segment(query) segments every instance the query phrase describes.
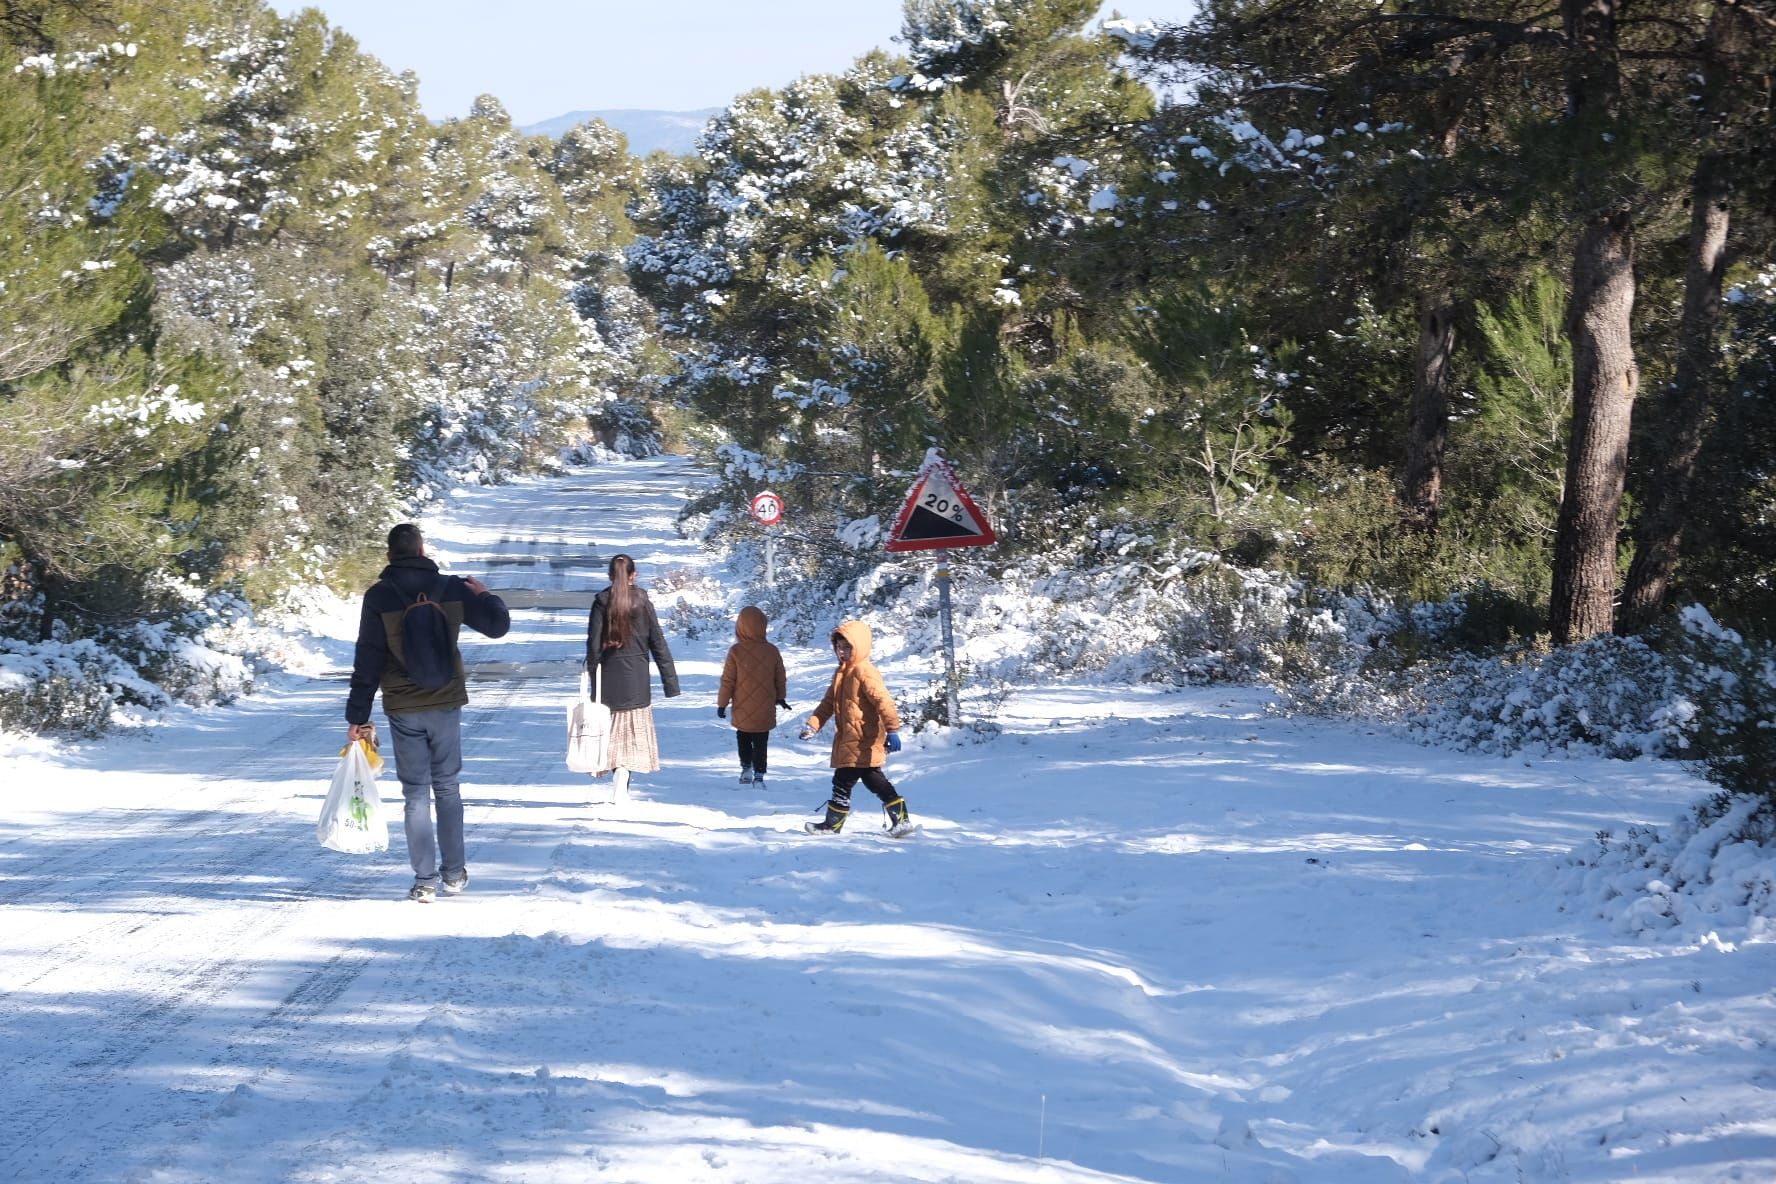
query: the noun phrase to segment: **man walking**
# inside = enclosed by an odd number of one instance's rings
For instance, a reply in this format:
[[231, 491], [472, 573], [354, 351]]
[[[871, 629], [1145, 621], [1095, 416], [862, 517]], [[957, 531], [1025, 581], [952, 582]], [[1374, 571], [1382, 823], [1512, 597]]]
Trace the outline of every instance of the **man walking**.
[[350, 740], [373, 736], [369, 720], [373, 700], [380, 686], [405, 800], [405, 833], [415, 880], [408, 899], [429, 904], [441, 888], [447, 894], [459, 893], [468, 883], [460, 790], [461, 752], [461, 710], [468, 702], [465, 672], [457, 639], [463, 624], [493, 639], [507, 634], [511, 618], [506, 605], [477, 579], [443, 576], [425, 553], [423, 534], [415, 524], [400, 524], [387, 534], [388, 565], [364, 596], [346, 713]]

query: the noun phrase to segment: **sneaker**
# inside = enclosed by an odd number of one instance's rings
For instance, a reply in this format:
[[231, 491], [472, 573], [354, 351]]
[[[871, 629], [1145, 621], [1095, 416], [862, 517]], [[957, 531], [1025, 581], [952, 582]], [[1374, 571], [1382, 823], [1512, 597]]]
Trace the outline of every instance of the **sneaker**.
[[447, 895], [454, 895], [462, 892], [466, 887], [469, 881], [469, 875], [465, 867], [459, 879], [453, 880], [447, 876], [442, 879], [441, 888], [442, 892]]
[[437, 887], [429, 882], [416, 881], [409, 892], [407, 898], [412, 901], [420, 903], [432, 903], [437, 895]]
[[743, 768], [739, 776], [739, 784], [752, 784], [756, 780], [753, 771], [749, 768]]

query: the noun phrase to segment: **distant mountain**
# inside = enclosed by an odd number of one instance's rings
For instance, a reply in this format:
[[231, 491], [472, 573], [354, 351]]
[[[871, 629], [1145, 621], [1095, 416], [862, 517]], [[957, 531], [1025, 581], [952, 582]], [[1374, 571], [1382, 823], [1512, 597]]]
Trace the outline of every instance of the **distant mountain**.
[[632, 156], [643, 157], [658, 149], [676, 155], [689, 154], [693, 149], [695, 139], [709, 118], [718, 113], [719, 107], [704, 110], [682, 112], [634, 109], [592, 110], [576, 111], [521, 128], [524, 133], [558, 137], [580, 123], [596, 118], [626, 135]]

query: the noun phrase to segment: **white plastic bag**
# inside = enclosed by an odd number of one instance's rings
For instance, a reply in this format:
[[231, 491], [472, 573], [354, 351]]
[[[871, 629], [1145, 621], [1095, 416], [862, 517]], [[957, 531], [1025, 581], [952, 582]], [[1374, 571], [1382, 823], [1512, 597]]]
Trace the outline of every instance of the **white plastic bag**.
[[594, 775], [609, 771], [609, 745], [613, 713], [601, 701], [601, 666], [596, 688], [592, 685], [586, 672], [581, 672], [579, 696], [568, 708], [568, 742], [566, 762], [570, 770]]
[[376, 784], [376, 769], [383, 763], [366, 741], [349, 743], [343, 751], [322, 809], [317, 827], [317, 836], [321, 846], [344, 853], [363, 854], [386, 850], [389, 845], [388, 828], [381, 810], [381, 800]]

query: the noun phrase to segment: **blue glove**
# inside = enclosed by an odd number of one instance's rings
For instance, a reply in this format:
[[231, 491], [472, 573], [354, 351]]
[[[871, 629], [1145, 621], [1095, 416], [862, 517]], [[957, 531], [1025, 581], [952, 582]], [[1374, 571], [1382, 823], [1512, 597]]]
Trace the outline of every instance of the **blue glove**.
[[900, 737], [898, 732], [888, 732], [886, 739], [886, 751], [890, 753], [900, 752], [902, 746]]
[[725, 719], [726, 717], [726, 708], [718, 705], [716, 712], [718, 718]]

